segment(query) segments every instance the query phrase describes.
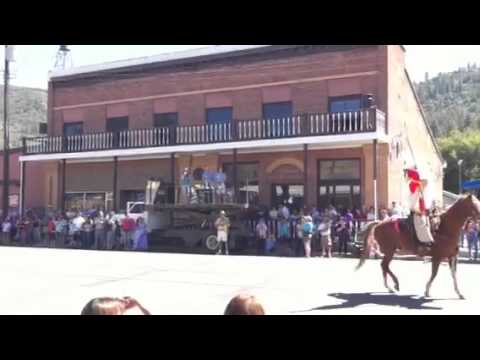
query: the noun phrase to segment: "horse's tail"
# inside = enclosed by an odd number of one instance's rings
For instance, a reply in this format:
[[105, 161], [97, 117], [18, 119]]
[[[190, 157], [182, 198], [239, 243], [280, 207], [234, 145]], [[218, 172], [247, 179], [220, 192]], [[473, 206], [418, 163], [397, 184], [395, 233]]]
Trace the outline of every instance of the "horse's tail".
[[359, 237], [360, 235], [360, 242], [363, 243], [363, 252], [362, 250], [360, 261], [355, 270], [357, 271], [364, 265], [365, 261], [369, 258], [372, 244], [374, 239], [372, 239], [374, 229], [379, 223], [380, 225], [380, 221], [376, 221], [367, 225], [366, 229], [360, 232]]

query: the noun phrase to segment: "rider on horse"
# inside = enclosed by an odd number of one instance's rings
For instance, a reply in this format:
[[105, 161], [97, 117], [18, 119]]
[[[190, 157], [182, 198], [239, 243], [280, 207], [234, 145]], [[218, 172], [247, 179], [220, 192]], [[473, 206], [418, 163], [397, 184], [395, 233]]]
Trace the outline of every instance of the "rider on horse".
[[405, 170], [406, 176], [408, 181], [410, 193], [410, 209], [412, 214], [415, 231], [418, 239], [423, 246], [432, 246], [434, 239], [430, 230], [429, 219], [427, 216], [427, 210], [425, 205], [424, 192], [425, 188], [428, 184], [426, 180], [422, 180], [416, 168], [414, 169], [409, 169]]

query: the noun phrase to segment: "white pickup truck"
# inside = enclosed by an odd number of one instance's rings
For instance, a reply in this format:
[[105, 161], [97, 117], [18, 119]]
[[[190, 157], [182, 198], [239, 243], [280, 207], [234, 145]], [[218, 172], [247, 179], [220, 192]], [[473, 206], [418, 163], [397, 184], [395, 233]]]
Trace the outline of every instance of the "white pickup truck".
[[143, 202], [128, 202], [127, 205], [127, 210], [126, 212], [128, 216], [136, 221], [137, 221], [138, 218], [143, 218], [146, 222], [147, 214], [147, 213], [145, 209], [145, 203]]
[[147, 227], [147, 231], [150, 233], [154, 231], [164, 229], [167, 224], [167, 220], [164, 213], [152, 211], [148, 211], [145, 202], [128, 202], [127, 205], [127, 215], [136, 221], [140, 218], [143, 218]]

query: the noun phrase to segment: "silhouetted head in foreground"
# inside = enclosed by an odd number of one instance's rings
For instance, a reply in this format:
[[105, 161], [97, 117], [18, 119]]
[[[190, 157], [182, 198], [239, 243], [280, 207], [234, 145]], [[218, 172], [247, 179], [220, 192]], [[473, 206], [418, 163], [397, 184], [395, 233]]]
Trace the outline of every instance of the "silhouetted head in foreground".
[[224, 315], [265, 315], [265, 311], [262, 305], [258, 301], [256, 297], [247, 294], [243, 294], [237, 296], [231, 300], [226, 309]]
[[99, 316], [108, 315], [151, 315], [149, 311], [144, 308], [138, 301], [130, 297], [120, 298], [102, 297], [104, 298], [95, 298], [88, 302], [86, 306], [82, 309], [81, 315], [95, 315]]

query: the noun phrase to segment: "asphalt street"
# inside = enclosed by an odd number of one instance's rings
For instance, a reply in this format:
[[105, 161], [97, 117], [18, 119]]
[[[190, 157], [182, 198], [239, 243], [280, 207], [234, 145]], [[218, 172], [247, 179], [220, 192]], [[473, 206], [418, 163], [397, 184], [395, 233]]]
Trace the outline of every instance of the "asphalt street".
[[459, 264], [459, 285], [467, 300], [458, 300], [454, 291], [448, 266], [442, 265], [438, 276], [432, 288], [431, 300], [423, 297], [426, 282], [430, 275], [430, 264], [419, 261], [407, 261], [397, 260], [392, 263], [392, 270], [399, 277], [401, 288], [399, 294], [389, 294], [383, 286], [379, 260], [369, 260], [360, 271], [355, 272], [356, 259], [291, 258], [191, 255], [156, 253], [111, 252], [36, 248], [0, 247], [0, 314], [76, 315], [91, 298], [103, 296], [133, 296], [155, 315], [220, 315], [231, 298], [241, 292], [249, 292], [260, 298], [268, 314], [275, 315], [391, 314], [480, 314], [480, 294], [478, 285], [480, 273], [480, 264], [466, 263]]

